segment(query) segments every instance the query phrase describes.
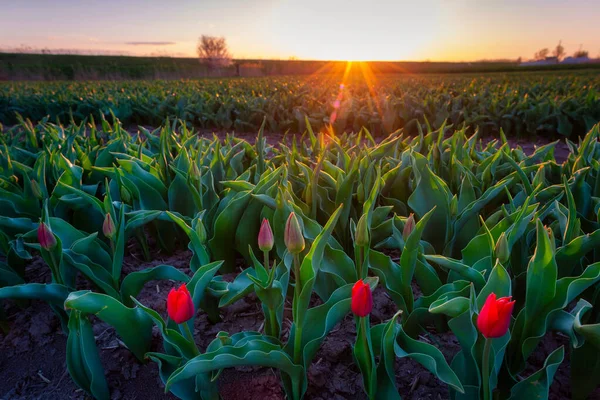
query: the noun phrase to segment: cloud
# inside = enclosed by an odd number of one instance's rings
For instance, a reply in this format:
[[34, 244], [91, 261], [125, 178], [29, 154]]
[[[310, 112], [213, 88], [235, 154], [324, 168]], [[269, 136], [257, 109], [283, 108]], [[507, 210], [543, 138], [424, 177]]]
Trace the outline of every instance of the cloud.
[[133, 42], [128, 42], [124, 43], [127, 45], [138, 46], [149, 46], [147, 45], [156, 46], [167, 46], [174, 45], [177, 43], [175, 42], [153, 41], [135, 41]]

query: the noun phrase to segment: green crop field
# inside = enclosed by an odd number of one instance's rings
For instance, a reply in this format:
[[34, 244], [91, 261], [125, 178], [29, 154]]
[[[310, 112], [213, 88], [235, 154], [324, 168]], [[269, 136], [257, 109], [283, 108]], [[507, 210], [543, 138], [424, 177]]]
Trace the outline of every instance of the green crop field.
[[[131, 398], [205, 400], [260, 398], [300, 400], [342, 398], [382, 400], [408, 398], [447, 398], [457, 400], [599, 398], [600, 382], [600, 75], [591, 70], [447, 75], [377, 74], [364, 63], [349, 69], [304, 76], [157, 81], [0, 82], [0, 351], [6, 384], [0, 385], [0, 398]], [[546, 144], [534, 148], [541, 136]]]
[[386, 134], [403, 127], [407, 133], [417, 134], [419, 125], [438, 129], [443, 123], [458, 128], [465, 126], [473, 130], [478, 128], [482, 134], [497, 134], [502, 128], [505, 134], [526, 137], [537, 133], [551, 137], [583, 136], [600, 118], [600, 74], [596, 71], [498, 73], [494, 74], [408, 75], [373, 74], [356, 66], [346, 78], [340, 73], [293, 77], [239, 78], [166, 81], [0, 82], [0, 124], [13, 125], [19, 121], [18, 116], [37, 122], [43, 120], [65, 123], [82, 121], [91, 116], [98, 123], [102, 118], [111, 119], [111, 112], [126, 126], [162, 124], [166, 118], [181, 119], [190, 127], [228, 131], [247, 132], [256, 130], [266, 117], [268, 132], [301, 132], [305, 130], [305, 115], [316, 130], [331, 125], [336, 133], [358, 131], [364, 126], [374, 134]]
[[[492, 391], [504, 393], [502, 398], [565, 398], [565, 390], [578, 400], [594, 394], [600, 378], [600, 163], [599, 125], [594, 126], [579, 143], [572, 143], [565, 163], [554, 160], [554, 142], [528, 155], [502, 140], [484, 144], [463, 128], [446, 138], [444, 128], [411, 138], [398, 131], [377, 144], [367, 133], [334, 135], [309, 129], [305, 139], [269, 145], [261, 128], [253, 144], [234, 136], [205, 138], [176, 122], [138, 136], [104, 120], [99, 130], [92, 126], [23, 123], [0, 133], [0, 299], [20, 300], [8, 308], [11, 316], [31, 298], [49, 303], [57, 322], [48, 332], [69, 337], [53, 357], [65, 357], [69, 373], [78, 386], [97, 399], [109, 399], [118, 385], [104, 368], [117, 354], [129, 364], [159, 370], [165, 390], [182, 399], [217, 399], [223, 383], [219, 378], [224, 369], [247, 366], [272, 368], [282, 381], [268, 386], [278, 397], [299, 400], [320, 384], [310, 367], [321, 363], [325, 369], [354, 364], [347, 382], [373, 399], [400, 399], [397, 365], [404, 369], [407, 357], [437, 380], [435, 394], [467, 399], [489, 398]], [[571, 386], [549, 386], [568, 352], [571, 377], [561, 369], [561, 382], [572, 380]], [[284, 86], [287, 81], [260, 80], [244, 84]], [[104, 331], [119, 345], [99, 344]], [[330, 353], [333, 342], [345, 343], [343, 353]], [[3, 329], [21, 329], [0, 315]], [[553, 78], [555, 94], [569, 81]], [[511, 295], [515, 303], [494, 298]], [[163, 390], [156, 378], [156, 396]], [[550, 353], [536, 349], [544, 344]]]

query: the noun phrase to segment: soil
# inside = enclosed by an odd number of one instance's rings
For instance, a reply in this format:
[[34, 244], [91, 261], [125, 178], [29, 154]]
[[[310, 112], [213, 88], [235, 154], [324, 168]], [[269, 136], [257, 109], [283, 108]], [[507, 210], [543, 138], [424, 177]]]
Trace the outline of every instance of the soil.
[[[0, 399], [12, 400], [21, 399], [86, 399], [86, 394], [73, 383], [67, 371], [65, 358], [66, 336], [62, 331], [58, 319], [46, 303], [34, 300], [23, 307], [12, 301], [5, 301], [4, 308], [10, 327], [9, 333], [0, 333]], [[352, 347], [355, 336], [354, 320], [349, 314], [325, 339], [308, 372], [308, 391], [305, 398], [309, 400], [348, 399], [366, 399], [362, 389], [362, 380], [358, 369], [353, 362]], [[140, 363], [120, 342], [113, 329], [101, 321], [94, 319], [94, 333], [113, 399], [175, 399], [173, 395], [164, 393], [164, 386], [159, 378], [156, 363]], [[283, 399], [284, 395], [279, 378], [273, 369], [244, 367], [224, 371], [218, 382], [221, 395], [224, 400], [246, 399], [267, 400]], [[226, 331], [231, 334], [246, 330], [262, 331], [263, 319], [259, 301], [253, 294], [221, 310], [222, 321], [212, 325], [203, 312], [196, 319], [194, 335], [201, 350], [205, 349], [219, 331]], [[447, 387], [419, 364], [409, 359], [396, 360], [396, 381], [399, 392], [404, 399], [446, 399], [450, 396]], [[129, 248], [124, 264], [123, 274], [161, 264], [173, 265], [187, 273], [191, 254], [188, 250], [180, 250], [170, 257], [157, 251], [152, 252], [152, 262], [143, 262], [137, 249]], [[138, 297], [142, 303], [166, 316], [166, 294], [176, 284], [171, 281], [154, 281], [147, 284]], [[370, 321], [375, 324], [388, 320], [396, 311], [395, 305], [381, 288], [374, 292], [374, 308]], [[530, 360], [533, 366], [527, 375], [542, 365], [547, 355], [560, 345], [569, 345], [565, 337], [549, 333]], [[568, 358], [558, 370], [551, 388], [551, 399], [562, 399], [571, 397]], [[449, 363], [460, 347], [451, 333], [433, 334], [431, 342], [439, 348]], [[48, 268], [40, 258], [34, 258], [27, 269], [27, 280], [33, 282], [50, 282]], [[161, 351], [161, 340], [155, 327], [152, 351]], [[289, 331], [291, 312], [289, 311], [284, 325], [283, 336]], [[600, 387], [593, 396], [600, 399]]]

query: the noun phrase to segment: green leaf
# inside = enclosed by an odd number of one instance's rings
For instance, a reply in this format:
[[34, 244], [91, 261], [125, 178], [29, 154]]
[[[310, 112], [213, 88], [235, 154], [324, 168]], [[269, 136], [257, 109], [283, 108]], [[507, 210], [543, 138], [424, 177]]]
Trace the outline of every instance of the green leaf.
[[510, 399], [518, 400], [519, 399], [548, 399], [550, 386], [557, 370], [564, 358], [564, 347], [561, 346], [550, 354], [545, 361], [542, 369], [534, 373], [527, 378], [519, 382], [512, 387]]
[[123, 280], [121, 287], [120, 297], [125, 305], [129, 307], [134, 305], [131, 298], [137, 296], [140, 292], [145, 284], [153, 280], [159, 280], [168, 279], [185, 283], [189, 281], [189, 277], [179, 270], [172, 266], [168, 265], [157, 265], [159, 266], [144, 269], [139, 271], [135, 271], [128, 274]]
[[77, 310], [70, 313], [69, 324], [69, 334], [66, 347], [66, 360], [69, 373], [76, 384], [95, 398], [101, 400], [110, 398], [109, 390], [100, 358], [96, 345], [92, 326], [87, 317], [83, 316]]
[[70, 293], [64, 304], [65, 308], [80, 311], [83, 315], [92, 314], [113, 327], [129, 349], [139, 360], [143, 360], [145, 354], [149, 349], [152, 337], [152, 321], [141, 309], [127, 307], [112, 297], [102, 294], [84, 290]]

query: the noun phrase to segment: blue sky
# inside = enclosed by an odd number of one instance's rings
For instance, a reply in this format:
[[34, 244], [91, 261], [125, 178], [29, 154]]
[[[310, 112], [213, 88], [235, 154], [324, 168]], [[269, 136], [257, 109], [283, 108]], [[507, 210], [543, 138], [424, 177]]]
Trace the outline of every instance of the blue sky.
[[470, 60], [502, 58], [529, 58], [541, 47], [553, 47], [561, 40], [569, 55], [582, 45], [593, 57], [600, 54], [600, 2], [584, 0], [413, 0], [372, 1], [338, 0], [205, 0], [200, 1], [112, 0], [34, 0], [22, 1], [4, 0], [0, 17], [0, 49], [24, 47], [149, 55], [154, 54], [194, 56], [197, 39], [202, 33], [226, 37], [233, 55], [238, 58], [363, 59], [398, 60]]

